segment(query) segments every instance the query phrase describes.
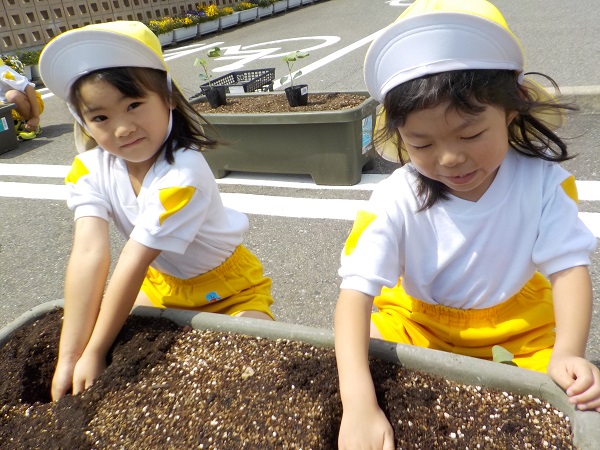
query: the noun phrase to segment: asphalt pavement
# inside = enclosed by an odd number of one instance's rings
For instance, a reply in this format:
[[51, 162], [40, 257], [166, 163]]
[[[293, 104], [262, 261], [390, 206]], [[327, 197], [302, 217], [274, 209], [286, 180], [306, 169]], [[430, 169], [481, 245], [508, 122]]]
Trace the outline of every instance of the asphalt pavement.
[[[339, 282], [337, 274], [340, 252], [352, 224], [351, 213], [358, 203], [367, 199], [374, 185], [395, 167], [375, 159], [372, 169], [364, 174], [361, 184], [350, 187], [316, 186], [309, 177], [236, 173], [218, 182], [226, 204], [241, 194], [247, 194], [248, 199], [268, 205], [275, 199], [285, 198], [290, 204], [299, 204], [295, 215], [285, 215], [275, 208], [265, 213], [249, 214], [250, 226], [245, 243], [263, 262], [266, 272], [273, 279], [274, 311], [278, 320], [331, 329]], [[20, 143], [18, 148], [0, 156], [0, 328], [37, 304], [62, 298], [64, 273], [71, 245], [73, 227], [72, 214], [65, 205], [63, 178], [74, 156], [71, 117], [65, 105], [39, 86], [47, 106], [42, 118], [43, 133], [35, 140]], [[362, 64], [366, 50], [375, 33], [396, 18], [410, 2], [397, 0], [331, 0], [323, 1], [195, 40], [165, 48], [165, 56], [174, 78], [186, 95], [191, 96], [199, 91], [198, 69], [193, 66], [193, 60], [217, 44], [222, 50], [222, 58], [216, 61], [214, 77], [236, 70], [275, 67], [277, 78], [287, 74], [281, 56], [293, 50], [308, 49], [310, 56], [297, 65], [304, 72], [300, 79], [312, 92], [363, 91]], [[597, 155], [600, 148], [600, 107], [599, 56], [600, 14], [594, 0], [582, 0], [576, 5], [556, 0], [532, 0], [526, 3], [500, 0], [496, 2], [515, 34], [520, 37], [528, 56], [527, 69], [549, 73], [583, 107], [580, 112], [570, 117], [561, 133], [579, 156], [565, 165], [577, 178], [584, 193], [581, 204], [582, 217], [593, 227], [600, 223], [600, 168]], [[592, 275], [595, 292], [593, 326], [588, 347], [588, 357], [600, 365], [600, 256], [597, 250], [593, 255]], [[124, 241], [112, 229], [114, 261]], [[328, 214], [316, 214], [325, 204]]]

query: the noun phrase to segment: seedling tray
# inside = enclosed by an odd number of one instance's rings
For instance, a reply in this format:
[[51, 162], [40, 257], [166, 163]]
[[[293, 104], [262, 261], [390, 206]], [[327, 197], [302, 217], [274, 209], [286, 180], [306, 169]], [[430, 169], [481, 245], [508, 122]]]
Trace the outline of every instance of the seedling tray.
[[[268, 68], [266, 69], [235, 71], [212, 80], [210, 84], [214, 86], [226, 86], [228, 93], [235, 94], [239, 94], [258, 91], [273, 91], [273, 83], [275, 76], [275, 68]], [[201, 85], [200, 88], [209, 86], [209, 82]]]

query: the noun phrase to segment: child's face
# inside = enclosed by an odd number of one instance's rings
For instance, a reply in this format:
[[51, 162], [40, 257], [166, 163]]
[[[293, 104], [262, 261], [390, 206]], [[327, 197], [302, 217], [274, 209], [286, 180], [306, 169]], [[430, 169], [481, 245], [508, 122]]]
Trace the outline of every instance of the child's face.
[[117, 89], [105, 81], [94, 80], [84, 82], [80, 88], [82, 103], [81, 111], [85, 122], [93, 138], [104, 150], [134, 164], [142, 163], [153, 164], [166, 137], [170, 111], [165, 101], [154, 92], [149, 91], [145, 98], [133, 98], [125, 96]]
[[460, 198], [476, 202], [487, 190], [492, 183], [499, 167], [508, 152], [508, 131], [507, 126], [517, 113], [507, 114], [504, 109], [488, 105], [483, 112], [475, 114], [467, 114], [448, 107], [448, 102], [438, 106], [410, 113], [405, 122], [399, 129], [402, 141], [415, 168], [423, 175], [446, 185], [450, 193]]

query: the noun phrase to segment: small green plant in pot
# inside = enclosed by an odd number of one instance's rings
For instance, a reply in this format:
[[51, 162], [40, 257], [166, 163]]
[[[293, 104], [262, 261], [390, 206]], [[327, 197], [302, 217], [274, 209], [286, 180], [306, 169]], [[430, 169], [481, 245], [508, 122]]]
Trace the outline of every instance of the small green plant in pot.
[[280, 84], [284, 84], [289, 80], [291, 85], [284, 90], [289, 104], [291, 107], [302, 106], [306, 106], [308, 102], [308, 87], [306, 84], [294, 85], [293, 80], [303, 73], [300, 71], [293, 72], [293, 68], [297, 60], [309, 56], [309, 52], [300, 51], [296, 50], [283, 57], [283, 61], [287, 64], [289, 74], [279, 79]]
[[[201, 67], [203, 71], [199, 75], [200, 80], [206, 82], [200, 86], [201, 93], [205, 95], [210, 105], [214, 108], [226, 104], [226, 86], [217, 86], [212, 84], [211, 79], [212, 77], [209, 73], [208, 64], [209, 66], [209, 60], [205, 58], [196, 58], [194, 62], [194, 67]], [[208, 58], [215, 58], [220, 56], [220, 47], [214, 47], [207, 52]]]

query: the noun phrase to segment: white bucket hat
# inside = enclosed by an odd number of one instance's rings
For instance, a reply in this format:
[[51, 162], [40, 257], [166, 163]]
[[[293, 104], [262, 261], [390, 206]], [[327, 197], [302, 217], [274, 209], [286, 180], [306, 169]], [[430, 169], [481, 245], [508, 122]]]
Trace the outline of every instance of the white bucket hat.
[[524, 66], [524, 53], [518, 40], [509, 29], [502, 15], [495, 6], [484, 0], [417, 0], [393, 23], [386, 28], [372, 43], [367, 52], [364, 65], [364, 75], [367, 88], [371, 96], [382, 103], [387, 93], [397, 85], [426, 75], [456, 70], [483, 69], [513, 70], [522, 74]]
[[91, 25], [67, 31], [57, 36], [46, 45], [40, 56], [39, 66], [41, 78], [48, 89], [58, 97], [68, 102], [71, 87], [76, 80], [84, 75], [100, 69], [115, 67], [142, 67], [168, 71], [162, 55], [161, 45], [156, 35], [142, 23], [137, 21], [115, 21]]
[[[65, 101], [78, 123], [74, 126], [74, 133], [76, 149], [80, 153], [95, 147], [96, 143], [88, 134], [86, 125], [75, 113], [69, 102], [71, 88], [75, 81], [82, 76], [100, 69], [119, 67], [138, 67], [156, 69], [167, 72], [167, 81], [171, 90], [171, 80], [167, 66], [163, 58], [161, 44], [157, 37], [149, 28], [139, 21], [114, 21], [106, 23], [95, 24], [67, 31], [57, 36], [45, 46], [40, 56], [39, 65], [41, 78], [48, 89], [55, 95]], [[172, 113], [169, 118], [168, 136], [171, 130]]]

